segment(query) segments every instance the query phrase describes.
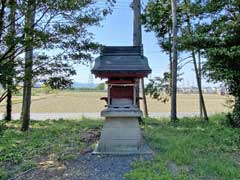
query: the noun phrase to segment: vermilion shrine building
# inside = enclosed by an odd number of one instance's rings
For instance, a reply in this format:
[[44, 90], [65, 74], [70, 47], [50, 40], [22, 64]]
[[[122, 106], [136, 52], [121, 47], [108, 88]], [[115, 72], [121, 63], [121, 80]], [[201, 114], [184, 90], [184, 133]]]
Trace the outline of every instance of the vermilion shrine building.
[[140, 128], [137, 120], [143, 115], [137, 104], [138, 99], [136, 95], [137, 85], [140, 79], [148, 76], [151, 72], [147, 58], [143, 56], [142, 47], [138, 46], [120, 46], [118, 47], [104, 47], [101, 52], [101, 55], [95, 61], [95, 65], [91, 72], [96, 75], [95, 76], [103, 79], [107, 79], [108, 91], [107, 97], [102, 97], [101, 99], [106, 101], [107, 104], [105, 109], [101, 112], [101, 116], [105, 117], [106, 119], [99, 143], [96, 149], [95, 153], [106, 154], [130, 154], [143, 153], [142, 150], [143, 141]]

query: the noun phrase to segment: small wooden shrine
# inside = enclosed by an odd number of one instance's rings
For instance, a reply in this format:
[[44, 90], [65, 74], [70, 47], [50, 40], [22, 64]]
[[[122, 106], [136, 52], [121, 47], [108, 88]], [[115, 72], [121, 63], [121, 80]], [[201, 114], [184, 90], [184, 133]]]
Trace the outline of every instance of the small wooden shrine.
[[107, 104], [105, 109], [101, 112], [101, 116], [106, 119], [101, 135], [100, 140], [96, 149], [95, 153], [106, 154], [134, 154], [141, 153], [142, 140], [141, 131], [138, 122], [138, 118], [142, 116], [142, 111], [138, 108], [137, 103], [139, 100], [136, 95], [136, 88], [140, 78], [147, 77], [151, 72], [147, 58], [143, 56], [142, 47], [136, 46], [123, 46], [119, 47], [105, 47], [102, 49], [100, 57], [96, 58], [94, 67], [91, 72], [97, 77], [102, 78], [107, 78], [108, 92], [107, 97], [102, 97], [101, 99], [106, 101]]

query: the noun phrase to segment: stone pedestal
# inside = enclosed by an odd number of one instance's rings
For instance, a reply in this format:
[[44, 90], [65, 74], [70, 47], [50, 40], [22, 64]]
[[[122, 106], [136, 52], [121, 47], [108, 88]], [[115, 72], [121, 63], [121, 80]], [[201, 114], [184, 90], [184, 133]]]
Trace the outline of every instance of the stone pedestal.
[[138, 110], [114, 110], [108, 109], [101, 112], [102, 116], [106, 117], [106, 118], [99, 142], [97, 147], [94, 153], [97, 154], [142, 154], [143, 139], [141, 134], [141, 130], [138, 122], [138, 118], [142, 116], [142, 112]]

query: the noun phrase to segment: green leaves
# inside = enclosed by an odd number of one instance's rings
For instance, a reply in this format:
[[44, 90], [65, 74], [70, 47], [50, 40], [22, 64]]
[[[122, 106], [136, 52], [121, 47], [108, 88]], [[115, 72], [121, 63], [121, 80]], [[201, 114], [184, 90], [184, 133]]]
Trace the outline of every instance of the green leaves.
[[159, 77], [157, 77], [154, 79], [150, 79], [150, 81], [145, 89], [146, 94], [153, 98], [161, 101], [165, 103], [169, 100], [170, 88], [170, 74], [166, 72], [165, 74], [164, 72], [164, 76], [163, 78]]
[[171, 35], [172, 24], [171, 13], [171, 1], [169, 0], [160, 1], [156, 0], [152, 0], [150, 1], [149, 1], [142, 15], [142, 23], [147, 31], [152, 31], [155, 33], [160, 45], [160, 46], [163, 50], [168, 52], [170, 48], [169, 46], [166, 46], [166, 44], [172, 44], [168, 41]]
[[[40, 0], [36, 2], [31, 0], [27, 1], [18, 1], [13, 0], [4, 2], [3, 13], [0, 17], [0, 51], [0, 82], [6, 89], [9, 79], [11, 78], [13, 82], [19, 83], [23, 81], [23, 75], [24, 66], [23, 59], [17, 60], [17, 57], [27, 49], [34, 49], [34, 57], [37, 62], [40, 54], [45, 54], [47, 58], [45, 59], [41, 59], [41, 63], [36, 67], [38, 62], [34, 64], [34, 68], [33, 75], [36, 75], [35, 78], [41, 76], [41, 80], [44, 75], [45, 81], [52, 85], [55, 83], [60, 87], [60, 82], [65, 87], [69, 87], [72, 80], [68, 77], [76, 73], [72, 65], [75, 63], [87, 64], [99, 50], [100, 44], [94, 41], [94, 36], [89, 30], [91, 26], [99, 26], [101, 21], [110, 13], [115, 2], [115, 0], [104, 0], [105, 6], [101, 7], [97, 7], [95, 0]], [[35, 13], [35, 20], [31, 24], [29, 20]], [[9, 3], [14, 3], [14, 6], [13, 6]]]

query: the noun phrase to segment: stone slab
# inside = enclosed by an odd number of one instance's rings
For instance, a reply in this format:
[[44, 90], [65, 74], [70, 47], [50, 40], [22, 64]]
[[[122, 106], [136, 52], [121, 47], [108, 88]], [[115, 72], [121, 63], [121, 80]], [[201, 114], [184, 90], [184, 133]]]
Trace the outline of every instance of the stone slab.
[[143, 115], [142, 111], [138, 110], [124, 109], [105, 109], [107, 110], [103, 110], [101, 113], [101, 116], [104, 117], [141, 117]]
[[143, 143], [141, 147], [134, 151], [131, 149], [131, 151], [125, 151], [127, 152], [122, 151], [118, 151], [118, 150], [110, 152], [109, 151], [107, 152], [99, 152], [98, 148], [99, 144], [99, 142], [96, 146], [95, 150], [92, 153], [92, 154], [97, 155], [117, 155], [115, 156], [124, 155], [152, 155], [150, 156], [154, 155], [154, 153], [146, 143]]
[[[105, 123], [104, 126], [106, 128], [124, 128], [122, 129], [127, 128], [139, 128], [139, 124], [135, 122], [136, 121], [132, 119], [134, 118], [128, 117], [123, 117], [125, 118], [119, 117], [106, 117]], [[122, 122], [123, 121], [125, 122]]]

